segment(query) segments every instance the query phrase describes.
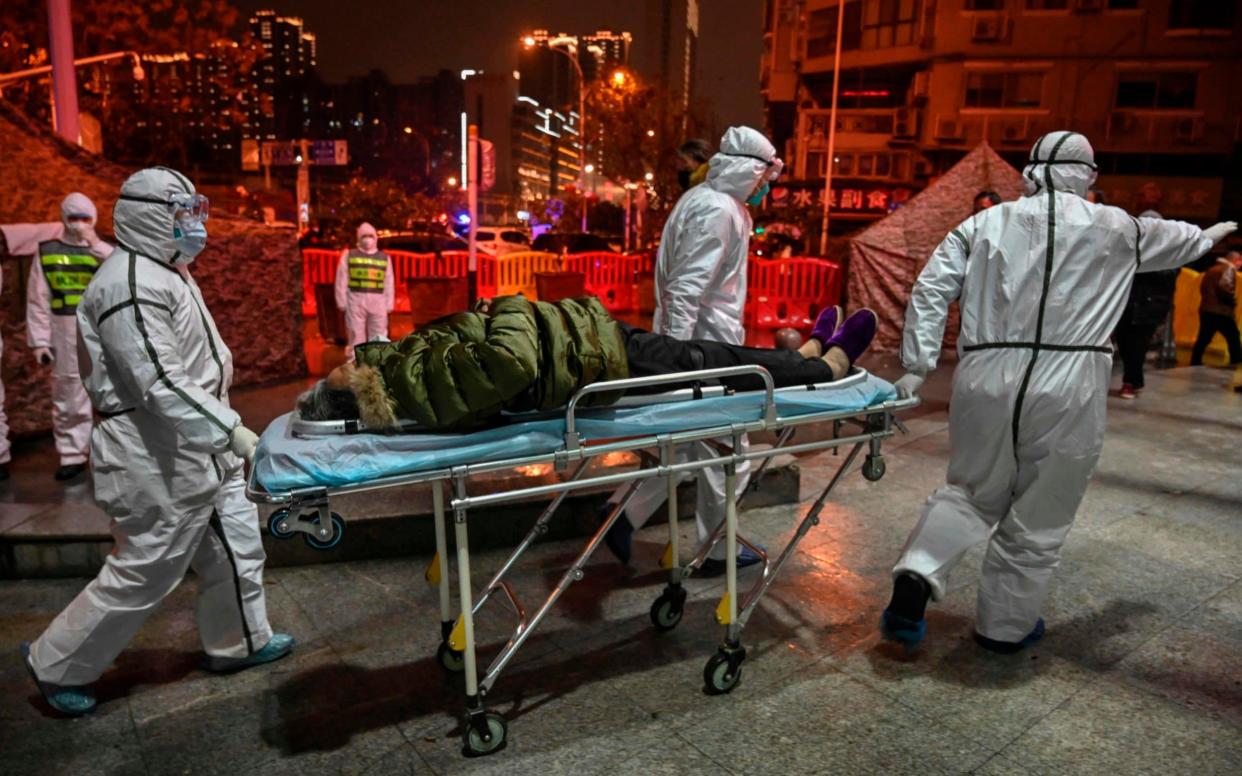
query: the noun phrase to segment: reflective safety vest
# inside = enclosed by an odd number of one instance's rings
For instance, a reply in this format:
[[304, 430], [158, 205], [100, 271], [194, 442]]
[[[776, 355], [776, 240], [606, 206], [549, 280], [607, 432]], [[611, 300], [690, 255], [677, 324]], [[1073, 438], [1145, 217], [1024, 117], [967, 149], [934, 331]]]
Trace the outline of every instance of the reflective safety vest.
[[388, 257], [382, 250], [373, 254], [351, 253], [348, 258], [348, 270], [349, 276], [348, 287], [351, 292], [380, 293], [384, 292]]
[[99, 261], [87, 247], [69, 245], [58, 240], [51, 240], [39, 243], [39, 257], [40, 267], [51, 292], [50, 307], [54, 315], [74, 315], [83, 293], [99, 266]]

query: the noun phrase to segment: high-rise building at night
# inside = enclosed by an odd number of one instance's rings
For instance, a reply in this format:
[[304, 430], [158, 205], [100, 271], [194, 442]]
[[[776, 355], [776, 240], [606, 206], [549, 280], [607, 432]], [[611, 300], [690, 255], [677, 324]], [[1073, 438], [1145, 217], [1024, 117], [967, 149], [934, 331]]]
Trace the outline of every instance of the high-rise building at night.
[[305, 30], [302, 18], [278, 16], [274, 11], [258, 11], [250, 20], [251, 32], [266, 54], [255, 66], [252, 75], [253, 96], [248, 106], [244, 137], [269, 141], [285, 134], [285, 139], [303, 134], [311, 111], [311, 100], [302, 85], [316, 67], [317, 41], [315, 34]]
[[699, 0], [646, 0], [646, 14], [645, 37], [643, 43], [645, 54], [640, 70], [663, 84], [679, 97], [684, 110], [695, 95], [699, 25]]
[[579, 36], [579, 60], [585, 79], [589, 82], [607, 75], [614, 68], [628, 65], [632, 35], [627, 32], [615, 33], [608, 30], [600, 30], [595, 33]]
[[787, 163], [792, 181], [824, 181], [839, 10], [844, 6], [840, 83], [834, 154], [834, 180], [884, 182], [918, 188], [947, 169], [971, 149], [985, 141], [1019, 168], [1036, 139], [1050, 130], [1071, 129], [1087, 135], [1096, 150], [1100, 184], [1111, 204], [1131, 208], [1138, 188], [1150, 180], [1163, 190], [1162, 214], [1202, 222], [1213, 221], [1238, 184], [1237, 153], [1242, 136], [1242, 19], [1237, 4], [1188, 0], [808, 0], [766, 0], [761, 77], [767, 127]]

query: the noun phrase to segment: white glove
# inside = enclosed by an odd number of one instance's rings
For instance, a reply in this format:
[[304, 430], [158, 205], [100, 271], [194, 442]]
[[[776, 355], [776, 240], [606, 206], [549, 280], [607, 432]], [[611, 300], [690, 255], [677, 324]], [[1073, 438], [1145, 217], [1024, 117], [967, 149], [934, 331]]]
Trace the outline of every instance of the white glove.
[[1236, 221], [1226, 221], [1217, 223], [1203, 231], [1204, 236], [1210, 239], [1214, 244], [1218, 243], [1223, 239], [1238, 229], [1238, 225]]
[[912, 372], [908, 372], [894, 384], [897, 394], [900, 399], [906, 399], [917, 396], [919, 389], [925, 380], [925, 376]]
[[55, 357], [51, 349], [44, 347], [37, 347], [33, 349], [33, 354], [38, 364], [47, 365], [54, 363]]
[[230, 436], [230, 450], [236, 455], [242, 458], [248, 463], [253, 461], [259, 438], [254, 432], [242, 425], [237, 425]]

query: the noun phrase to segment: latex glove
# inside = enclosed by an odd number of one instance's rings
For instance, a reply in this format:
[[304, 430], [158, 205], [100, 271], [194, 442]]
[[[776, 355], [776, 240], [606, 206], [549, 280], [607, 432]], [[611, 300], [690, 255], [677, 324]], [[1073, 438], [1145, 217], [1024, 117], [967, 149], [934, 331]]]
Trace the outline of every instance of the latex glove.
[[242, 458], [248, 463], [253, 461], [259, 438], [254, 432], [242, 425], [237, 425], [230, 436], [230, 450], [236, 455]]
[[1202, 231], [1205, 236], [1212, 240], [1213, 244], [1219, 243], [1223, 239], [1238, 229], [1238, 223], [1234, 221], [1218, 222]]
[[912, 372], [908, 372], [894, 384], [897, 394], [900, 399], [906, 399], [917, 396], [919, 390], [925, 380], [925, 376]]
[[42, 365], [49, 365], [55, 362], [55, 358], [53, 352], [48, 347], [37, 347], [33, 349], [33, 354], [37, 362]]

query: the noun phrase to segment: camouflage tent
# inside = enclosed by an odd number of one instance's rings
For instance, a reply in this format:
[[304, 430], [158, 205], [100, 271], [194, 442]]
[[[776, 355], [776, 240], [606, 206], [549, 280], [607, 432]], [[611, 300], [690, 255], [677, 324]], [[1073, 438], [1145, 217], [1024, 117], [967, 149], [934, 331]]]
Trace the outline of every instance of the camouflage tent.
[[[977, 147], [946, 173], [895, 212], [855, 236], [850, 243], [848, 297], [851, 308], [870, 307], [878, 314], [879, 328], [873, 349], [894, 350], [900, 347], [904, 313], [912, 286], [931, 254], [952, 228], [971, 215], [974, 195], [983, 190], [996, 191], [1004, 201], [1015, 199], [1023, 193], [1024, 187], [1020, 172], [1007, 163], [989, 146], [985, 144]], [[958, 328], [955, 306], [946, 330], [945, 347], [954, 345]]]
[[[268, 228], [256, 223], [213, 215], [208, 225], [211, 237], [207, 248], [192, 269], [236, 362], [235, 386], [306, 374], [301, 325], [302, 264], [292, 231]], [[67, 143], [8, 104], [0, 100], [0, 219], [0, 224], [59, 220], [59, 203], [70, 191], [80, 191], [93, 199], [99, 211], [98, 233], [111, 242], [113, 204], [121, 185], [130, 171]], [[25, 283], [31, 258], [5, 256], [2, 264], [3, 289], [0, 295], [0, 328], [4, 337], [3, 378], [7, 393], [7, 412], [14, 435], [50, 430], [50, 371], [35, 367], [25, 340]]]

